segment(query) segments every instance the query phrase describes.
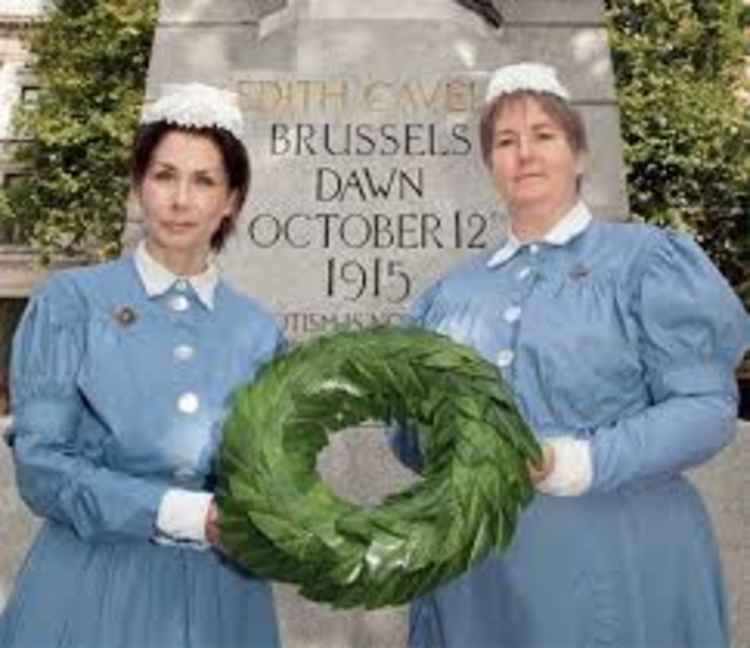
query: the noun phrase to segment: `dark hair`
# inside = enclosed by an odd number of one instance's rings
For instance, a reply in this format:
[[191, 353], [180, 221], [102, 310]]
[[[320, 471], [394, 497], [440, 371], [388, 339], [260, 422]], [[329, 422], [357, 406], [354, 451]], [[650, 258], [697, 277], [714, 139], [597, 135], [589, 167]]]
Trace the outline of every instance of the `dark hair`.
[[237, 217], [246, 199], [250, 187], [251, 173], [250, 159], [245, 145], [224, 128], [208, 127], [188, 127], [160, 121], [153, 123], [140, 125], [135, 135], [132, 152], [131, 177], [135, 186], [140, 186], [147, 172], [153, 153], [165, 135], [173, 131], [178, 131], [208, 138], [215, 143], [221, 153], [230, 191], [236, 191], [237, 197], [236, 212], [228, 218], [224, 219], [211, 239], [211, 247], [216, 251], [221, 250], [226, 240], [235, 228]]
[[481, 150], [485, 165], [491, 168], [491, 159], [493, 147], [496, 121], [504, 108], [508, 105], [527, 98], [531, 98], [538, 102], [544, 112], [556, 122], [562, 129], [572, 151], [577, 155], [587, 152], [588, 146], [586, 130], [579, 112], [565, 100], [550, 93], [527, 90], [519, 90], [514, 92], [501, 95], [486, 105], [482, 112], [479, 125]]

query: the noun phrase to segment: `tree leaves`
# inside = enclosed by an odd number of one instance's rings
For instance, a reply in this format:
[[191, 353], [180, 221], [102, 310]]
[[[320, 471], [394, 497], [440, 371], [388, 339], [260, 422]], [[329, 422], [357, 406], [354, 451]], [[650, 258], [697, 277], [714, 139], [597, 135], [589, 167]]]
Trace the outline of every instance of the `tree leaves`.
[[[365, 331], [336, 333], [305, 343], [272, 360], [260, 373], [257, 381], [237, 391], [219, 452], [217, 496], [222, 544], [236, 561], [260, 576], [299, 584], [302, 595], [340, 607], [399, 605], [451, 578], [482, 559], [491, 550], [508, 546], [519, 512], [534, 496], [525, 462], [540, 459], [540, 448], [514, 407], [494, 367], [470, 349], [437, 334], [414, 328], [378, 328]], [[335, 430], [371, 419], [418, 428], [424, 455], [423, 479], [372, 508], [359, 507], [338, 497], [321, 479], [313, 460]]]
[[17, 159], [29, 172], [28, 179], [17, 183], [7, 190], [9, 209], [0, 212], [0, 219], [18, 225], [21, 239], [32, 246], [47, 261], [59, 254], [99, 260], [119, 252], [124, 223], [128, 180], [129, 148], [141, 109], [147, 68], [158, 8], [158, 0], [103, 0], [80, 2], [58, 0], [50, 5], [45, 22], [31, 30], [29, 45], [35, 61], [35, 75], [41, 85], [36, 103], [19, 106], [14, 128], [34, 141], [19, 150]]
[[704, 2], [697, 0], [612, 0], [605, 2], [621, 117], [630, 207], [633, 215], [654, 224], [692, 233], [744, 299], [750, 309], [750, 291], [743, 293], [743, 286], [750, 285], [750, 214], [750, 163], [746, 144], [750, 137], [750, 120], [746, 104], [740, 97], [740, 87], [747, 87], [740, 22], [741, 4], [735, 0]]

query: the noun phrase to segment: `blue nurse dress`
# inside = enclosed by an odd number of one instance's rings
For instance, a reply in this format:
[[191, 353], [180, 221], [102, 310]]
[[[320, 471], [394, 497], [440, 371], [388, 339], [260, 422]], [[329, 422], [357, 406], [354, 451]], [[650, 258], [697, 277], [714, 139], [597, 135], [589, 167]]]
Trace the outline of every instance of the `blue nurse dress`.
[[189, 281], [178, 280], [149, 296], [132, 256], [107, 264], [57, 273], [33, 296], [15, 337], [11, 375], [13, 418], [11, 433], [19, 491], [26, 503], [46, 520], [17, 578], [15, 589], [0, 620], [0, 645], [4, 648], [262, 648], [278, 646], [278, 634], [270, 587], [233, 567], [214, 550], [196, 548], [192, 543], [167, 543], [155, 529], [159, 505], [167, 489], [210, 490], [213, 456], [220, 438], [220, 423], [233, 388], [247, 381], [281, 343], [281, 334], [271, 318], [252, 300], [240, 295], [219, 279], [211, 303], [204, 301]]
[[[427, 290], [411, 310], [413, 322], [471, 346], [496, 365], [512, 391], [520, 411], [541, 440], [563, 436], [588, 440], [593, 471], [590, 487], [582, 496], [558, 497], [539, 494], [522, 514], [509, 551], [488, 557], [474, 569], [412, 603], [410, 611], [410, 645], [415, 648], [581, 648], [615, 646], [622, 648], [721, 648], [729, 644], [725, 605], [717, 550], [702, 499], [680, 472], [706, 460], [731, 440], [736, 428], [737, 392], [734, 370], [750, 342], [750, 320], [728, 285], [697, 246], [686, 237], [642, 225], [594, 221], [581, 203], [545, 240], [523, 245], [509, 238], [496, 253], [463, 264]], [[419, 458], [416, 440], [403, 431], [395, 438], [396, 450], [404, 461], [417, 467]]]

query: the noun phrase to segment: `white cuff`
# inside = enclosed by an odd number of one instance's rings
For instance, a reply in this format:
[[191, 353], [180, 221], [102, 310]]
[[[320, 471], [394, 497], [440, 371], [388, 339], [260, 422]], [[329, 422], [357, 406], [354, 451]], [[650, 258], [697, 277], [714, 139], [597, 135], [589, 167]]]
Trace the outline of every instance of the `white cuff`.
[[182, 489], [168, 489], [160, 503], [157, 519], [157, 528], [160, 534], [172, 540], [193, 542], [206, 544], [205, 526], [210, 504], [213, 498], [213, 494], [209, 492], [193, 491]]
[[539, 491], [549, 495], [560, 496], [575, 496], [580, 495], [587, 491], [591, 484], [593, 476], [593, 467], [591, 447], [588, 441], [574, 438], [569, 436], [544, 439], [544, 443], [552, 447], [554, 452], [554, 467], [550, 474], [536, 486]]

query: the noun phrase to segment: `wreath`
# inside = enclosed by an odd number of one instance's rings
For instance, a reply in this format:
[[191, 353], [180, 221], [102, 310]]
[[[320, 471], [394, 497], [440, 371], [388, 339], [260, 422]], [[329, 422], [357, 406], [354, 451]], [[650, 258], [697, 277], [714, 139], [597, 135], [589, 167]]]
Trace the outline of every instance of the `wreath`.
[[[299, 584], [301, 595], [342, 608], [360, 606], [371, 608], [402, 604], [468, 569], [494, 548], [503, 549], [510, 543], [519, 510], [530, 502], [534, 492], [527, 473], [527, 462], [540, 460], [540, 448], [517, 411], [494, 366], [472, 350], [441, 335], [415, 328], [377, 328], [364, 331], [335, 333], [315, 339], [283, 353], [264, 366], [253, 383], [236, 391], [218, 455], [217, 497], [221, 544], [229, 556], [259, 577]], [[316, 469], [317, 454], [327, 445], [329, 433], [370, 420], [379, 420], [416, 436], [421, 453], [422, 479], [403, 491], [389, 496], [377, 507], [361, 507], [338, 496], [324, 483]]]

